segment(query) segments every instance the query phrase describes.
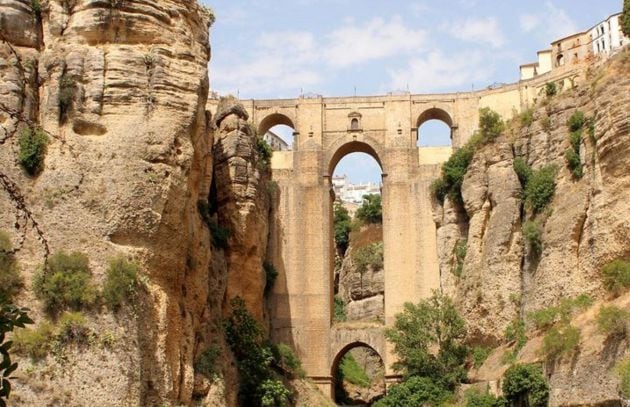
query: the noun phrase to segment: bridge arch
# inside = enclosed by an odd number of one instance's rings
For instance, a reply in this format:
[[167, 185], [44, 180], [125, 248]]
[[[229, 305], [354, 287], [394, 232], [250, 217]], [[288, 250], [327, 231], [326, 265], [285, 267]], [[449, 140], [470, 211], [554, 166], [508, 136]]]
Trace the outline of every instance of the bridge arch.
[[416, 123], [416, 127], [419, 127], [426, 122], [430, 120], [438, 120], [444, 122], [448, 126], [452, 128], [454, 123], [451, 115], [446, 111], [440, 108], [433, 107], [426, 110], [421, 113], [418, 117]]
[[416, 147], [422, 147], [453, 146], [454, 123], [450, 114], [441, 108], [433, 107], [422, 112], [418, 117], [416, 123]]
[[259, 135], [263, 135], [267, 133], [272, 127], [279, 125], [284, 125], [290, 127], [296, 131], [296, 127], [293, 120], [286, 115], [279, 113], [273, 113], [264, 117], [260, 122], [257, 130]]
[[328, 163], [326, 175], [331, 176], [340, 160], [347, 155], [358, 152], [367, 154], [374, 158], [381, 168], [382, 173], [385, 173], [384, 162], [383, 164], [382, 158], [384, 155], [384, 150], [379, 143], [366, 137], [361, 140], [351, 137], [352, 138], [344, 137], [331, 145], [327, 150], [326, 163]]

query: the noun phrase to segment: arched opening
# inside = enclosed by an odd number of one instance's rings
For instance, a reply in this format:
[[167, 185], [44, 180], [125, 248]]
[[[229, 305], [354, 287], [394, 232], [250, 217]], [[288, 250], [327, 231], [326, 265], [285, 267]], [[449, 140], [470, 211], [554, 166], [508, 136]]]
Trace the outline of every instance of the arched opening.
[[340, 351], [333, 362], [332, 371], [335, 401], [338, 405], [353, 406], [369, 406], [385, 395], [386, 388], [385, 381], [385, 368], [381, 356], [370, 346], [361, 342], [357, 342], [347, 346]]
[[357, 321], [383, 323], [384, 319], [384, 254], [382, 217], [384, 210], [381, 197], [382, 187], [382, 170], [378, 156], [370, 146], [364, 143], [352, 142], [341, 147], [332, 158], [330, 171], [333, 191], [331, 204], [332, 236], [331, 247], [333, 251], [334, 261], [332, 273], [333, 279], [333, 324]]
[[359, 128], [359, 120], [357, 118], [353, 118], [351, 121], [351, 130], [358, 130]]
[[444, 110], [437, 108], [432, 108], [422, 113], [417, 120], [417, 134], [416, 147], [448, 147], [452, 146], [452, 137], [453, 121], [449, 114]]
[[295, 126], [291, 120], [287, 116], [275, 113], [265, 117], [261, 122], [258, 128], [258, 133], [271, 147], [275, 151], [283, 151], [292, 150], [295, 136]]

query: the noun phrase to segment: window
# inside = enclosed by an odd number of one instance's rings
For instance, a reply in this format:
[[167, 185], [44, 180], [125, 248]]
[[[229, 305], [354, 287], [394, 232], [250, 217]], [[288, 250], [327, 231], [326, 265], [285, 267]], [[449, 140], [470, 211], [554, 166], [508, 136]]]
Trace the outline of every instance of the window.
[[359, 122], [357, 118], [353, 118], [351, 121], [351, 130], [359, 130]]

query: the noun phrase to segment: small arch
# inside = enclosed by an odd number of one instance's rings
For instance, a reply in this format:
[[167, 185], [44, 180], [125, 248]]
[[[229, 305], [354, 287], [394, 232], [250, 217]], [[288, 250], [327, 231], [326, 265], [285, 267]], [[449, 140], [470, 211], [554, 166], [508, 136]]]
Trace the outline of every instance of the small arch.
[[272, 127], [279, 125], [284, 125], [292, 128], [295, 130], [296, 127], [291, 119], [285, 115], [278, 113], [274, 113], [267, 116], [260, 121], [258, 128], [258, 134], [262, 136], [268, 132]]
[[[342, 362], [347, 355], [351, 355], [351, 351], [362, 348], [367, 349], [369, 355], [373, 357], [378, 357], [380, 372], [373, 377], [369, 377], [371, 390], [373, 390], [373, 386], [375, 385], [381, 388], [381, 393], [375, 397], [371, 394], [372, 400], [362, 400], [371, 404], [379, 398], [385, 395], [386, 389], [384, 378], [385, 368], [383, 356], [373, 347], [364, 342], [358, 341], [349, 344], [344, 347], [336, 354], [331, 367], [331, 376], [333, 379], [333, 386], [335, 390], [335, 402], [351, 402], [352, 400], [343, 399], [349, 395], [345, 391], [343, 384], [339, 382]], [[361, 362], [353, 358], [353, 363], [360, 366]]]
[[444, 110], [439, 108], [431, 108], [426, 110], [418, 117], [416, 125], [417, 132], [416, 147], [435, 146], [452, 146], [452, 141], [454, 124], [450, 114]]
[[295, 132], [295, 127], [291, 119], [283, 114], [274, 113], [265, 117], [260, 123], [258, 127], [258, 135], [264, 139], [271, 147], [275, 151], [282, 151], [291, 150], [293, 147]]

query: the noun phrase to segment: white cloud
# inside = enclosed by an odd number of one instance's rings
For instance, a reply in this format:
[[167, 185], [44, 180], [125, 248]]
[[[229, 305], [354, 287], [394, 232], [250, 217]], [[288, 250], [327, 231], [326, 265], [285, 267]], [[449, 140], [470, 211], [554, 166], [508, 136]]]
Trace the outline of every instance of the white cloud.
[[541, 21], [541, 17], [537, 15], [531, 14], [524, 14], [519, 17], [520, 26], [523, 32], [528, 33], [539, 27]]
[[472, 18], [452, 24], [449, 33], [455, 38], [465, 41], [491, 45], [493, 48], [499, 48], [505, 44], [505, 38], [495, 17], [488, 17], [486, 18]]
[[578, 28], [575, 22], [568, 14], [565, 10], [555, 6], [551, 1], [547, 1], [544, 6], [544, 11], [538, 14], [525, 14], [520, 16], [519, 20], [521, 28], [524, 32], [528, 33], [536, 31], [542, 33], [545, 37], [548, 43], [573, 33], [578, 32]]
[[387, 22], [381, 18], [375, 18], [363, 25], [358, 25], [350, 20], [347, 25], [337, 29], [327, 36], [327, 44], [324, 45], [326, 62], [335, 67], [345, 67], [373, 60], [419, 52], [425, 44], [427, 36], [425, 31], [421, 29], [414, 29], [406, 27], [400, 16], [396, 16]]
[[488, 81], [493, 73], [488, 59], [484, 53], [478, 50], [464, 52], [454, 55], [447, 56], [440, 51], [432, 51], [423, 58], [412, 58], [406, 67], [398, 70], [389, 70], [390, 81], [388, 85], [388, 89], [404, 89], [408, 87], [413, 92], [429, 92], [440, 90], [457, 88], [461, 90], [466, 89], [475, 82]]

